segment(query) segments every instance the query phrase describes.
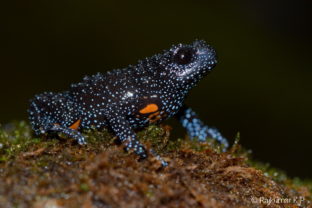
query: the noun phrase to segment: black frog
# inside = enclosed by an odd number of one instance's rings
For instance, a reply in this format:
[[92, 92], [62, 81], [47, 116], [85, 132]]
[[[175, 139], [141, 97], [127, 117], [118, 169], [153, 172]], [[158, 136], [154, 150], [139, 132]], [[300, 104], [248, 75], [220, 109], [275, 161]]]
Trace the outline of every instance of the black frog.
[[[214, 68], [217, 62], [215, 50], [200, 39], [190, 44], [180, 44], [172, 46], [169, 50], [165, 50], [161, 53], [139, 61], [136, 65], [131, 65], [122, 69], [117, 69], [107, 72], [85, 77], [80, 83], [72, 84], [68, 90], [60, 93], [47, 92], [37, 95], [31, 101], [29, 112], [29, 118], [35, 133], [39, 135], [54, 132], [61, 132], [69, 137], [74, 138], [80, 144], [86, 144], [86, 140], [79, 130], [93, 128], [97, 129], [108, 128], [117, 136], [120, 142], [124, 144], [127, 151], [133, 151], [143, 159], [147, 157], [146, 149], [136, 138], [134, 129], [147, 126], [153, 123], [157, 124], [171, 117], [176, 117], [186, 129], [190, 137], [203, 141], [208, 137], [214, 138], [226, 148], [228, 144], [226, 139], [215, 129], [203, 124], [194, 111], [184, 105], [184, 100], [190, 89], [194, 87], [198, 82]], [[166, 162], [157, 156], [161, 160], [163, 165], [167, 166]]]

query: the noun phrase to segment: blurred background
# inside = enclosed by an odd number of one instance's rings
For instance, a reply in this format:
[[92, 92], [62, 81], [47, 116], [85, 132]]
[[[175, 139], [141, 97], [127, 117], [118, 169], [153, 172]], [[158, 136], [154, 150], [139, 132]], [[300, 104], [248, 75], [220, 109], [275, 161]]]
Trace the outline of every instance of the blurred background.
[[[3, 1], [0, 10], [1, 19], [0, 28], [0, 68], [1, 72], [0, 83], [0, 123], [4, 124], [13, 120], [27, 119], [28, 100], [38, 93], [45, 91], [59, 91], [67, 89], [71, 83], [80, 81], [84, 75], [88, 75], [137, 63], [138, 59], [158, 53], [176, 43], [190, 43], [196, 38], [203, 39], [215, 47], [218, 53], [219, 63], [214, 72], [204, 79], [190, 94], [187, 100], [188, 105], [192, 106], [206, 123], [217, 127], [232, 143], [237, 132], [241, 132], [241, 142], [247, 149], [252, 149], [254, 158], [271, 164], [286, 171], [291, 176], [312, 177], [312, 133], [312, 97], [311, 28], [312, 18], [311, 1], [306, 0], [219, 1], [215, 0], [171, 1], [79, 1], [75, 0], [47, 1]], [[177, 123], [172, 124], [179, 130]], [[174, 133], [173, 138], [179, 136]]]

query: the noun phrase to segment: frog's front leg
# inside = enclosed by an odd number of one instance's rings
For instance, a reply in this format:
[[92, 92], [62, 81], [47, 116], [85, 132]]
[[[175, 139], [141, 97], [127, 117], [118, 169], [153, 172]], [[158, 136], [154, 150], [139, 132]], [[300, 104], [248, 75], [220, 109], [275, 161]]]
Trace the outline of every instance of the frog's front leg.
[[224, 152], [228, 147], [229, 145], [227, 139], [223, 137], [219, 131], [215, 128], [210, 127], [206, 125], [201, 121], [197, 115], [192, 109], [187, 107], [183, 107], [179, 112], [177, 115], [178, 118], [183, 127], [186, 128], [188, 134], [190, 138], [198, 138], [199, 141], [206, 141], [206, 138], [212, 138], [214, 139], [222, 145], [223, 145], [224, 149], [223, 148]]
[[[147, 158], [147, 153], [144, 146], [136, 139], [136, 135], [134, 131], [132, 129], [129, 123], [126, 119], [126, 118], [117, 113], [116, 114], [114, 113], [113, 115], [109, 116], [108, 120], [111, 128], [118, 138], [120, 142], [124, 144], [125, 146], [125, 150], [128, 151], [132, 151], [140, 157], [140, 159], [144, 159]], [[162, 166], [166, 166], [168, 165], [166, 161], [165, 161], [152, 150], [154, 149], [149, 149], [150, 153], [154, 156], [161, 162]]]

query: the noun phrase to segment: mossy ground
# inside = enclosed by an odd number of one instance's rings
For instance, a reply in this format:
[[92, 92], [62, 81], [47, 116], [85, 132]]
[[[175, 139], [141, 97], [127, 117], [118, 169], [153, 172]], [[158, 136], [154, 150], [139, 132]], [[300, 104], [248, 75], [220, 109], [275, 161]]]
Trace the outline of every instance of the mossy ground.
[[[221, 153], [212, 142], [200, 143], [186, 139], [169, 140], [170, 130], [168, 126], [158, 127], [152, 126], [138, 133], [139, 139], [148, 147], [154, 147], [169, 163], [169, 167], [161, 168], [160, 162], [151, 156], [146, 160], [138, 162], [135, 155], [122, 151], [122, 147], [114, 144], [114, 137], [106, 131], [101, 132], [95, 131], [84, 132], [89, 142], [87, 146], [80, 146], [70, 139], [40, 138], [34, 137], [28, 124], [24, 122], [17, 122], [0, 127], [0, 207], [82, 207], [86, 208], [109, 207], [210, 207], [311, 207], [311, 197], [312, 183], [303, 182], [298, 179], [289, 179], [285, 174], [259, 162], [254, 162], [249, 159], [249, 154], [236, 144], [227, 153]], [[261, 199], [280, 199], [285, 201], [272, 202], [269, 206], [264, 202], [254, 201]], [[294, 202], [298, 202], [303, 199], [300, 206]]]

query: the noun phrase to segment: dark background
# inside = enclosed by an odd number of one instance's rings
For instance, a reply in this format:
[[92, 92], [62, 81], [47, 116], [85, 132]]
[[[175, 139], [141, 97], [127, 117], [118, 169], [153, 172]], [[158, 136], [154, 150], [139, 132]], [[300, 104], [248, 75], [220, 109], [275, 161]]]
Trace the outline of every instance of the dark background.
[[241, 131], [241, 143], [246, 147], [253, 150], [254, 157], [285, 170], [292, 176], [312, 177], [311, 158], [312, 99], [311, 28], [311, 2], [302, 0], [284, 1], [216, 1], [201, 0], [189, 1], [80, 1], [76, 0], [50, 1], [24, 1], [2, 1], [0, 8], [1, 15], [0, 34], [0, 68], [1, 72], [0, 87], [0, 122], [4, 123], [14, 120], [27, 118], [28, 101], [34, 94], [46, 91], [58, 91], [66, 89], [70, 83], [77, 82], [85, 75], [135, 64], [137, 60], [161, 51], [178, 42], [188, 43], [197, 38], [204, 39], [216, 48], [219, 58], [219, 64], [211, 75], [202, 81], [199, 86], [192, 91], [187, 101], [199, 114], [206, 123], [217, 127], [232, 141], [237, 131]]

